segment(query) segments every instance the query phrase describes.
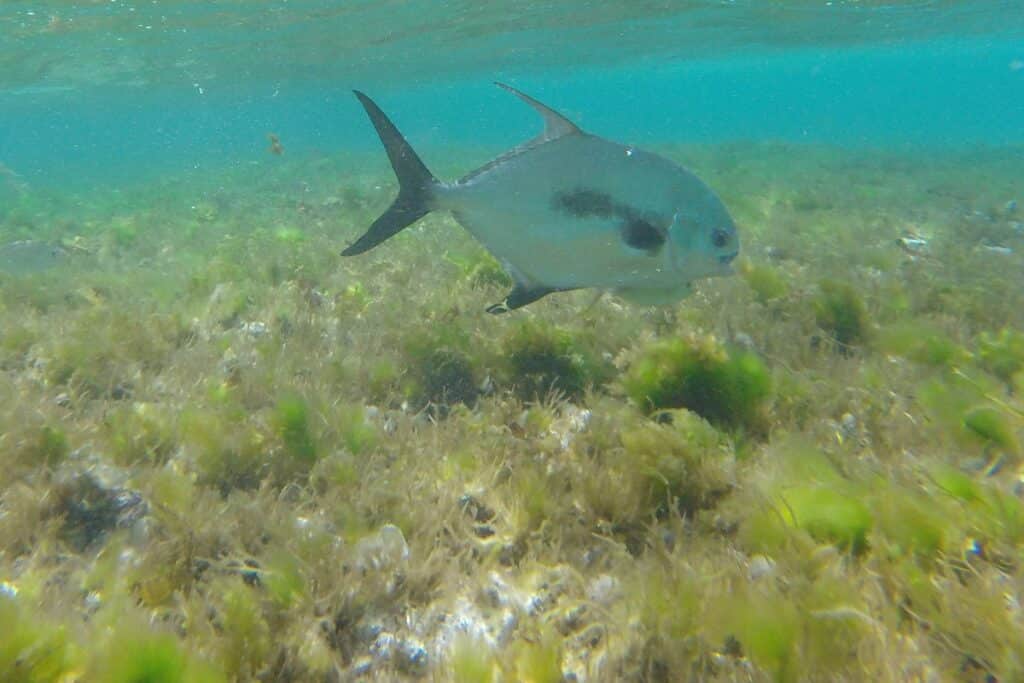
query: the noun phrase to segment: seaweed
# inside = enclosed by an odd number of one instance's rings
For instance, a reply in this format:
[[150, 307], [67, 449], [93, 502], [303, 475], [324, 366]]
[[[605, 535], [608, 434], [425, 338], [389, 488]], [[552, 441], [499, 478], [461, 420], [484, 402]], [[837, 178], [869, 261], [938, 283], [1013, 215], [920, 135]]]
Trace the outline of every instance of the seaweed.
[[721, 427], [729, 429], [742, 428], [756, 432], [763, 428], [763, 410], [771, 392], [771, 376], [758, 357], [752, 353], [726, 349], [713, 337], [690, 336], [657, 341], [646, 348], [633, 363], [621, 381], [627, 394], [642, 409], [652, 412], [675, 408], [685, 408]]
[[[71, 257], [43, 273], [0, 275], [0, 387], [9, 399], [0, 427], [0, 678], [16, 680], [771, 680], [1019, 679], [1024, 645], [1015, 592], [1023, 572], [1024, 506], [1021, 497], [1024, 288], [1004, 274], [1020, 257], [1003, 206], [1019, 173], [1020, 156], [995, 150], [923, 155], [739, 143], [670, 149], [712, 182], [741, 224], [740, 278], [696, 283], [694, 295], [674, 306], [652, 309], [572, 295], [496, 318], [481, 311], [480, 298], [509, 286], [501, 265], [447, 218], [434, 215], [362, 260], [340, 259], [341, 233], [370, 221], [394, 188], [351, 153], [217, 168], [76, 194], [37, 185], [0, 211], [2, 240], [43, 239], [66, 245]], [[988, 251], [964, 236], [1004, 239], [1014, 254]]]
[[757, 301], [764, 304], [787, 297], [791, 291], [786, 280], [777, 269], [770, 266], [744, 261], [738, 269], [740, 274], [752, 291]]
[[1024, 369], [1024, 333], [1011, 328], [1003, 328], [997, 335], [982, 331], [978, 341], [978, 354], [981, 366], [1006, 383], [1008, 389], [1013, 390], [1017, 377]]
[[305, 401], [299, 396], [287, 396], [279, 400], [275, 408], [272, 421], [275, 432], [282, 442], [285, 456], [293, 463], [295, 470], [307, 472], [318, 459], [318, 448], [310, 431], [308, 407]]
[[570, 399], [578, 399], [588, 387], [602, 385], [609, 380], [608, 368], [582, 341], [566, 330], [546, 322], [529, 320], [518, 325], [504, 341], [502, 347], [506, 380], [512, 385], [517, 396], [526, 401], [542, 399], [552, 393], [562, 395]]
[[845, 352], [854, 347], [864, 344], [870, 338], [870, 323], [867, 308], [860, 294], [850, 283], [824, 279], [820, 284], [820, 292], [814, 301], [814, 308], [817, 325], [837, 343], [840, 350]]
[[482, 375], [479, 360], [470, 353], [470, 333], [454, 325], [441, 323], [411, 336], [405, 343], [405, 356], [408, 362], [408, 379], [405, 390], [406, 395], [415, 407], [420, 408], [430, 405], [436, 412], [442, 413], [455, 403], [473, 407], [481, 393]]
[[15, 598], [0, 592], [0, 629], [5, 635], [0, 641], [0, 679], [11, 681], [45, 682], [62, 680], [65, 676], [73, 675], [74, 668], [66, 626], [42, 622]]

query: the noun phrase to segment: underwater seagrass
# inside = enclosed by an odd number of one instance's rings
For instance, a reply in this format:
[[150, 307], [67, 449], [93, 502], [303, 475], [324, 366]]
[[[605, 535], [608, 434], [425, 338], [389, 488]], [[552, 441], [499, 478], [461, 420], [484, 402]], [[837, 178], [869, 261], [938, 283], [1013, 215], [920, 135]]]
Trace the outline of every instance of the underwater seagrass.
[[349, 257], [373, 248], [432, 211], [447, 210], [500, 261], [515, 283], [505, 300], [486, 309], [495, 314], [525, 306], [553, 292], [589, 288], [609, 289], [633, 302], [649, 305], [668, 304], [689, 294], [694, 279], [729, 274], [740, 245], [734, 223], [719, 198], [696, 176], [665, 158], [588, 134], [557, 112], [509, 86], [498, 83], [540, 112], [546, 126], [541, 134], [450, 184], [437, 180], [382, 110], [365, 94], [355, 91], [381, 138], [400, 185], [398, 197], [356, 242], [341, 253]]

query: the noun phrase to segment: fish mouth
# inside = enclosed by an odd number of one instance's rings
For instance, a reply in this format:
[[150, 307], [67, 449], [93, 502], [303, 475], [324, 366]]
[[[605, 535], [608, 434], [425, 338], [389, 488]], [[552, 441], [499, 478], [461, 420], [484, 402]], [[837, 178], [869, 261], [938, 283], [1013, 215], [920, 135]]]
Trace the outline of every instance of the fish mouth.
[[719, 274], [724, 275], [730, 275], [735, 272], [732, 264], [739, 252], [734, 252], [730, 254], [721, 256], [718, 259]]

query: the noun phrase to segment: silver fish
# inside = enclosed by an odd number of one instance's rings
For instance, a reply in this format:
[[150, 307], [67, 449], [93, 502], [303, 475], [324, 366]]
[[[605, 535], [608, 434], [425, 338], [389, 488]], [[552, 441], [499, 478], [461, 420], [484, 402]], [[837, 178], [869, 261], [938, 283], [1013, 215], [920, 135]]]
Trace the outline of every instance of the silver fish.
[[554, 110], [511, 87], [497, 83], [534, 108], [545, 120], [542, 134], [504, 154], [453, 183], [445, 183], [434, 177], [384, 112], [363, 92], [354, 91], [380, 136], [400, 185], [398, 197], [358, 240], [341, 253], [345, 256], [360, 254], [381, 243], [433, 210], [446, 210], [496, 257], [512, 278], [515, 284], [505, 300], [486, 309], [499, 314], [531, 303], [553, 292], [589, 288], [607, 289], [637, 303], [653, 305], [670, 303], [687, 296], [695, 279], [729, 274], [740, 245], [734, 222], [718, 197], [695, 175], [663, 157], [588, 134]]
[[20, 240], [0, 245], [0, 273], [5, 273], [17, 276], [22, 276], [44, 271], [56, 266], [66, 259], [68, 252], [61, 246], [37, 240]]

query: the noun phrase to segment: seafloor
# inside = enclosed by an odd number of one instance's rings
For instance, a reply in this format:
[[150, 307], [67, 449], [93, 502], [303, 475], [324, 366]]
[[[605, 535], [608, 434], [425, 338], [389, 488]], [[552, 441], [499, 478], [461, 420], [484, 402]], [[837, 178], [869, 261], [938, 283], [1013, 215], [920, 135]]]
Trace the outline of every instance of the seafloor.
[[[0, 681], [434, 680], [439, 681], [1011, 681], [1024, 679], [1024, 451], [1024, 205], [1024, 149], [937, 153], [737, 144], [669, 149], [719, 191], [741, 225], [743, 246], [737, 277], [702, 282], [694, 296], [671, 309], [646, 309], [587, 293], [560, 294], [503, 317], [484, 313], [508, 287], [502, 271], [445, 215], [433, 215], [367, 255], [343, 260], [338, 254], [387, 204], [395, 188], [390, 174], [366, 173], [351, 158], [270, 156], [256, 164], [108, 188], [57, 192], [1, 177], [0, 242], [33, 239], [61, 242], [67, 251], [53, 268], [29, 274], [0, 273]], [[469, 151], [448, 161], [453, 175], [484, 159]]]

